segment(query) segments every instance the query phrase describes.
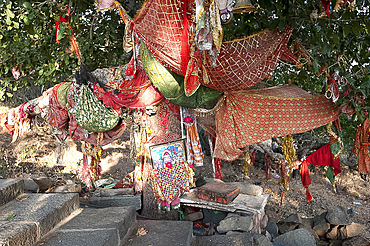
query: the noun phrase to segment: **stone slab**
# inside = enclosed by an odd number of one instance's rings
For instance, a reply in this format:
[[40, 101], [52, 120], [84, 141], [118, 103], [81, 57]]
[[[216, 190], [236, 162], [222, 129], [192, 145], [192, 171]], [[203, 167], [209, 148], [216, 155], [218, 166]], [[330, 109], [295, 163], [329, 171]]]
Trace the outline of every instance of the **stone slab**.
[[1, 221], [0, 224], [0, 245], [14, 246], [19, 245], [32, 245], [37, 241], [38, 237], [38, 227], [36, 223], [30, 222], [19, 222], [5, 221]]
[[125, 207], [130, 206], [128, 207], [133, 207], [137, 210], [141, 210], [141, 196], [142, 195], [139, 194], [135, 195], [120, 195], [109, 197], [100, 197], [94, 196], [90, 198], [90, 204], [94, 205], [94, 206], [102, 208], [107, 207]]
[[57, 231], [50, 234], [45, 238], [41, 241], [34, 245], [36, 246], [88, 246], [86, 245], [93, 246], [120, 246], [120, 242], [117, 230], [113, 228], [105, 229], [103, 230], [86, 230], [88, 231], [77, 230]]
[[[33, 224], [37, 226], [37, 238], [40, 238], [56, 226], [60, 222], [79, 207], [79, 201], [78, 194], [30, 194], [32, 193], [19, 196], [17, 200], [14, 200], [0, 207], [0, 221], [5, 221], [10, 223], [0, 224], [0, 238], [4, 241], [11, 241], [18, 242], [13, 245], [32, 245], [34, 242], [34, 236], [24, 238], [24, 235], [28, 233], [27, 230], [32, 230], [26, 225], [31, 225]], [[11, 236], [6, 228], [13, 225], [15, 233]]]
[[[124, 241], [122, 245], [129, 246], [141, 246], [145, 245], [158, 246], [168, 245], [185, 246], [190, 246], [191, 244], [193, 223], [190, 221], [177, 221], [155, 220], [137, 220], [134, 227], [132, 228], [131, 233], [127, 236], [126, 241]], [[146, 235], [137, 236], [136, 233], [142, 228], [147, 231]]]
[[135, 221], [136, 219], [136, 210], [132, 207], [111, 207], [107, 208], [100, 208], [96, 209], [90, 208], [86, 208], [79, 214], [58, 229], [58, 231], [73, 230], [100, 230], [106, 228], [113, 228], [119, 232], [120, 239], [123, 239], [126, 234]]
[[134, 208], [130, 207], [110, 207], [108, 208], [88, 208], [77, 210], [71, 219], [69, 217], [65, 223], [61, 225], [54, 231], [47, 235], [39, 241], [37, 245], [53, 246], [56, 245], [71, 245], [82, 246], [86, 245], [97, 246], [103, 245], [116, 246], [120, 246], [123, 239], [136, 219], [136, 212]]
[[24, 192], [24, 183], [22, 179], [0, 179], [0, 205], [5, 204], [11, 201], [17, 197], [19, 195]]
[[238, 245], [249, 246], [253, 246], [253, 234], [247, 233], [239, 233], [241, 234], [225, 235], [220, 235], [206, 236], [196, 237], [192, 243], [191, 246], [221, 246]]

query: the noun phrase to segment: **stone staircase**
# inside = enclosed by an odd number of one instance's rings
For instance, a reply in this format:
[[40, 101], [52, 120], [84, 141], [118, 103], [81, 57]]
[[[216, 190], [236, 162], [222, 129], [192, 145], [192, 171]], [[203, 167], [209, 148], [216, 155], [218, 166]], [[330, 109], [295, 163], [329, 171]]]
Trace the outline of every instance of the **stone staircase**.
[[[142, 220], [136, 220], [136, 210], [141, 208], [136, 205], [138, 196], [123, 196], [116, 199], [112, 206], [112, 201], [100, 200], [92, 207], [88, 206], [80, 207], [79, 197], [77, 193], [23, 193], [23, 179], [0, 179], [0, 245], [8, 246], [15, 245], [43, 245], [52, 246], [56, 245], [73, 246], [99, 246], [103, 245], [112, 246], [128, 245], [132, 246], [145, 245], [160, 246], [169, 244], [183, 246], [191, 246], [193, 230], [192, 222], [186, 221]], [[125, 201], [133, 201], [134, 206], [127, 206]]]

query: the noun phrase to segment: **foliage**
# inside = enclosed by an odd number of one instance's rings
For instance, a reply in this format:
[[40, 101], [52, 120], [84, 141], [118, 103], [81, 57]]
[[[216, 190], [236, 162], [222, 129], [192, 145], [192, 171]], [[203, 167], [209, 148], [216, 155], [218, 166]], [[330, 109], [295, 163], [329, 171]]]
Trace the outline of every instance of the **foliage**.
[[[349, 84], [340, 88], [341, 94], [338, 104], [343, 106], [347, 104], [357, 112], [348, 122], [348, 131], [364, 119], [365, 112], [369, 110], [370, 94], [369, 63], [370, 24], [368, 0], [357, 0], [355, 6], [349, 3], [337, 11], [333, 11], [336, 1], [331, 1], [330, 17], [325, 16], [320, 0], [309, 1], [305, 0], [251, 0], [257, 10], [248, 14], [234, 14], [233, 20], [224, 27], [224, 40], [230, 40], [252, 34], [267, 28], [283, 30], [285, 24], [294, 27], [291, 42], [296, 39], [307, 53], [302, 53], [302, 66], [295, 66], [281, 62], [267, 82], [272, 85], [294, 84], [306, 90], [320, 92], [326, 85], [326, 76], [335, 73], [340, 77], [345, 77]], [[0, 0], [0, 85], [0, 98], [6, 91], [10, 97], [12, 91], [33, 84], [42, 85], [59, 83], [71, 76], [78, 66], [78, 60], [70, 50], [68, 35], [72, 32], [67, 28], [61, 29], [61, 43], [57, 44], [55, 34], [55, 24], [60, 15], [64, 16], [67, 12], [63, 7], [68, 4], [72, 11], [69, 20], [78, 42], [82, 55], [82, 61], [90, 70], [123, 64], [128, 57], [122, 49], [122, 42], [124, 27], [117, 10], [95, 12], [94, 0], [49, 0], [38, 2]], [[132, 17], [141, 6], [142, 0], [121, 0], [120, 2]], [[10, 71], [14, 68], [20, 70], [21, 76], [16, 80]], [[343, 92], [349, 93], [344, 97]], [[323, 72], [324, 66], [328, 69]]]

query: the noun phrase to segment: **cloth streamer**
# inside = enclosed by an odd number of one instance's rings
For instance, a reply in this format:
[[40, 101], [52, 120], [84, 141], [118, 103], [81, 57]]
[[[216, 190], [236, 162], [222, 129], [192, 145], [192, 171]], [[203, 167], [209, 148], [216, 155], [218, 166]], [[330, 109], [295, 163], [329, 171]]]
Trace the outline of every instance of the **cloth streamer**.
[[330, 141], [329, 143], [325, 145], [306, 158], [301, 164], [301, 169], [300, 171], [303, 185], [306, 189], [306, 193], [307, 201], [313, 200], [308, 187], [311, 183], [311, 181], [308, 168], [309, 164], [318, 165], [329, 166], [334, 168], [334, 175], [338, 175], [341, 171], [340, 164], [340, 159], [338, 158], [334, 158], [332, 153], [330, 147], [332, 143]]
[[298, 63], [297, 59], [286, 46], [289, 39], [292, 33], [292, 28], [286, 27], [284, 32], [281, 33], [276, 30], [272, 31], [266, 30], [246, 38], [228, 42], [222, 44], [220, 53], [217, 58], [217, 67], [212, 66], [212, 62], [207, 56], [203, 57], [203, 68], [205, 68], [206, 73], [202, 70], [204, 76], [200, 76], [203, 85], [219, 91], [235, 91], [245, 89], [250, 87], [270, 76], [270, 74], [275, 68], [279, 60], [283, 60], [294, 63]]
[[325, 96], [312, 96], [307, 92], [295, 86], [287, 86], [283, 86], [260, 89], [256, 89], [247, 91], [233, 92], [226, 94], [219, 104], [216, 115], [216, 124], [217, 136], [214, 157], [230, 161], [234, 160], [244, 152], [240, 149], [252, 144], [258, 143], [274, 137], [278, 137], [293, 134], [302, 133], [321, 126], [333, 121], [339, 117], [340, 111], [332, 101], [326, 99]]

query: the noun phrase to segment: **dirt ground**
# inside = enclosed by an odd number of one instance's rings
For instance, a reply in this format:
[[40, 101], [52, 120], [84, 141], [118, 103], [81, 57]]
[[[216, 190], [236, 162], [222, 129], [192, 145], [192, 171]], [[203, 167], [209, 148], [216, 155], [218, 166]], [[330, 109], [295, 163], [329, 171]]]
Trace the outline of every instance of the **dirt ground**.
[[[348, 209], [352, 208], [355, 212], [351, 217], [352, 221], [366, 225], [368, 230], [361, 234], [356, 242], [365, 243], [370, 243], [370, 176], [365, 180], [360, 177], [359, 173], [342, 163], [342, 171], [336, 178], [336, 194], [332, 185], [325, 176], [325, 169], [321, 166], [310, 166], [311, 182], [310, 190], [314, 200], [306, 202], [306, 194], [301, 182], [299, 175], [291, 180], [289, 190], [285, 192], [281, 205], [281, 187], [278, 183], [279, 179], [273, 178], [267, 182], [263, 170], [251, 166], [249, 176], [246, 175], [242, 164], [234, 163], [223, 163], [224, 181], [240, 181], [255, 184], [259, 184], [263, 187], [265, 192], [271, 194], [270, 198], [266, 207], [266, 212], [270, 221], [276, 222], [292, 213], [297, 213], [302, 217], [313, 217], [320, 214], [336, 204]], [[83, 157], [80, 151], [80, 144], [67, 138], [63, 162], [57, 163], [57, 153], [62, 153], [55, 138], [47, 132], [47, 128], [40, 128], [34, 127], [34, 131], [26, 137], [11, 143], [12, 137], [6, 133], [0, 133], [0, 174], [3, 178], [12, 177], [22, 177], [34, 175], [45, 175], [56, 181], [70, 179], [79, 183], [77, 175]], [[130, 141], [128, 131], [122, 138], [104, 147], [104, 152], [102, 160], [103, 177], [111, 177], [118, 181], [134, 169], [134, 163], [130, 156]], [[209, 161], [204, 165], [211, 165]]]

